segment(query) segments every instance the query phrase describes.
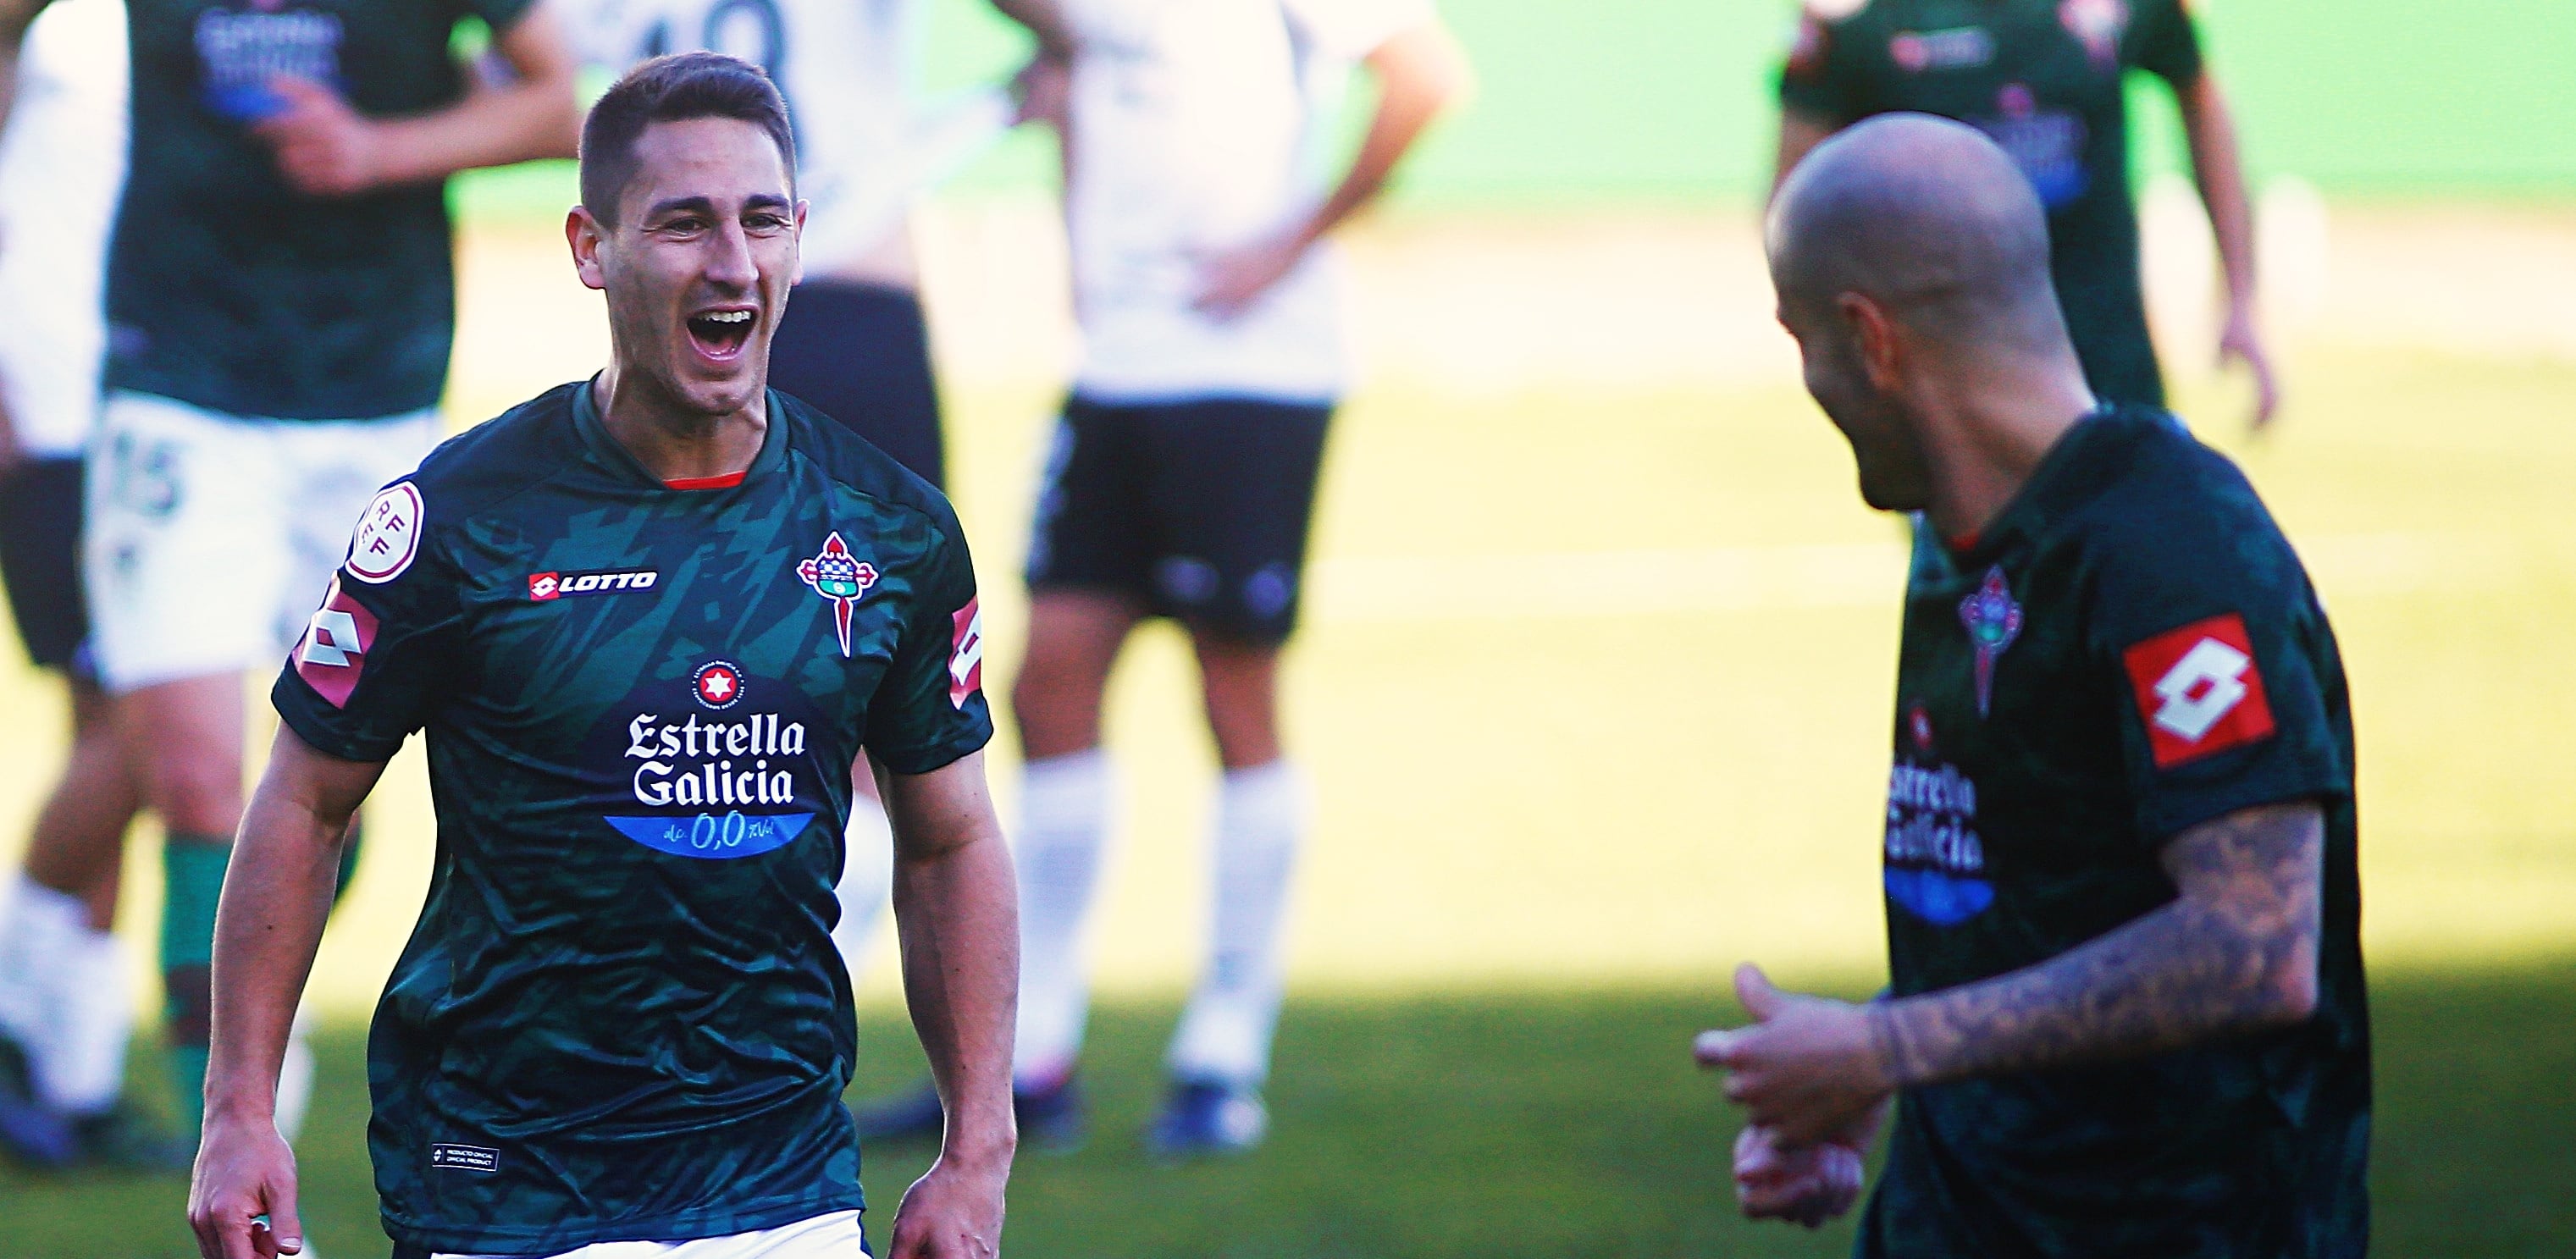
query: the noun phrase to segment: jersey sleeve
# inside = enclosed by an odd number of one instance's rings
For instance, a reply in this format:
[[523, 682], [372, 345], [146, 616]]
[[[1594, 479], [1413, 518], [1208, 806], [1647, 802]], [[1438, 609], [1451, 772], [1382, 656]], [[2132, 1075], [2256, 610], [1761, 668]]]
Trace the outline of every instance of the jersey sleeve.
[[1437, 13], [1430, 0], [1282, 0], [1283, 9], [1311, 49], [1330, 61], [1356, 61], [1366, 57], [1393, 36], [1437, 21]]
[[1858, 71], [1842, 22], [1821, 15], [1811, 7], [1802, 5], [1777, 79], [1778, 98], [1783, 109], [1809, 115], [1837, 125], [1847, 124], [1869, 112], [1864, 80]]
[[461, 615], [460, 577], [428, 540], [427, 506], [417, 485], [406, 479], [380, 492], [362, 517], [347, 557], [291, 651], [271, 694], [282, 720], [308, 745], [329, 756], [356, 761], [387, 761], [429, 718], [442, 686], [456, 675], [451, 663]]
[[2341, 682], [2330, 631], [2298, 559], [2244, 487], [2242, 510], [2210, 505], [2167, 507], [2108, 552], [2094, 575], [2092, 647], [2118, 695], [2122, 752], [2141, 830], [2161, 842], [2191, 827], [2251, 806], [2350, 793], [2352, 775], [2334, 724]]
[[2203, 71], [2203, 60], [2196, 27], [2185, 0], [2140, 0], [2127, 44], [2128, 62], [2179, 87], [2195, 81]]
[[943, 520], [931, 553], [924, 559], [914, 605], [893, 658], [869, 704], [864, 744], [873, 759], [895, 773], [926, 774], [984, 747], [994, 731], [982, 685], [983, 640], [980, 608], [971, 558], [953, 514]]

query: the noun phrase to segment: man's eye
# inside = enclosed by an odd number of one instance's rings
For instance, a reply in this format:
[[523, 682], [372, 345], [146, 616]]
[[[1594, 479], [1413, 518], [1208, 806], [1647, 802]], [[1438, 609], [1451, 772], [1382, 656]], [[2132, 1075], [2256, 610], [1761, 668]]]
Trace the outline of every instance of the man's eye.
[[788, 220], [783, 216], [775, 214], [754, 215], [749, 221], [749, 226], [756, 230], [771, 231], [780, 230], [788, 226]]

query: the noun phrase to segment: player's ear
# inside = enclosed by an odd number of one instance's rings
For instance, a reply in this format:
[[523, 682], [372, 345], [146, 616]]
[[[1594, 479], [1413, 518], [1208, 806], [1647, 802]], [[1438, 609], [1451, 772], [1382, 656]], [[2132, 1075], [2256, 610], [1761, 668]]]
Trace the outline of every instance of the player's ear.
[[598, 253], [607, 231], [586, 208], [576, 205], [566, 214], [565, 231], [578, 278], [587, 288], [603, 291], [606, 282]]
[[1894, 323], [1883, 308], [1866, 296], [1846, 291], [1836, 297], [1837, 311], [1850, 329], [1861, 367], [1870, 385], [1883, 394], [1900, 393], [1902, 352]]

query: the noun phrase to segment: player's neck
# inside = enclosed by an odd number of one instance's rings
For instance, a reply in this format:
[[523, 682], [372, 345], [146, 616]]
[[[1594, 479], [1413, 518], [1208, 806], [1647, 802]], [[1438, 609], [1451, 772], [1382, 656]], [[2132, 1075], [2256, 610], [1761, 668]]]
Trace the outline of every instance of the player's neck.
[[625, 373], [614, 362], [591, 382], [592, 398], [604, 430], [653, 477], [665, 483], [698, 481], [737, 476], [747, 470], [766, 440], [766, 389], [754, 391], [746, 407], [715, 415], [689, 408], [643, 373]]
[[1939, 391], [1923, 401], [1920, 411], [1932, 484], [1926, 514], [1942, 538], [1980, 537], [2020, 493], [2057, 443], [2098, 405], [2078, 373], [2044, 368], [2029, 371], [1998, 363], [1974, 373], [1959, 389]]

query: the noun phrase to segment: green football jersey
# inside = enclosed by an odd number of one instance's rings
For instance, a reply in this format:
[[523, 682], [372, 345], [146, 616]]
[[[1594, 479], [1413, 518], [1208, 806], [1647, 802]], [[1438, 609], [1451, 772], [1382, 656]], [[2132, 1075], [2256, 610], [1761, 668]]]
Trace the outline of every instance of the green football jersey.
[[2107, 400], [2161, 406], [2164, 391], [2144, 312], [2136, 215], [2131, 195], [2124, 76], [2132, 68], [2147, 70], [2180, 87], [2197, 79], [2203, 68], [2194, 26], [2182, 0], [1869, 0], [1855, 10], [1832, 18], [1807, 10], [1778, 84], [1782, 105], [1839, 127], [1891, 110], [1924, 112], [1968, 122], [1995, 139], [2023, 169], [2048, 211], [2054, 276], [2073, 339], [2095, 393]]
[[456, 25], [470, 15], [506, 31], [533, 0], [127, 0], [132, 68], [130, 167], [108, 264], [108, 388], [143, 391], [237, 417], [365, 420], [435, 406], [446, 375], [454, 314], [450, 229], [442, 183], [429, 182], [335, 198], [303, 196], [283, 181], [270, 145], [251, 130], [282, 107], [271, 79], [290, 74], [334, 89], [363, 116], [385, 118], [426, 113], [461, 99], [465, 77], [450, 52]]
[[2358, 920], [2354, 750], [2347, 692], [2334, 637], [2300, 562], [2241, 473], [2161, 411], [2131, 407], [2097, 413], [2064, 436], [2014, 502], [1964, 551], [1920, 540], [1907, 594], [1883, 859], [1893, 993], [1902, 997], [1977, 982], [2047, 961], [2170, 902], [2177, 893], [2158, 856], [2177, 833], [2243, 808], [2312, 798], [2325, 815], [2319, 1010], [2305, 1025], [2128, 1061], [1978, 1079], [1905, 1090], [1859, 1251], [1865, 1256], [2359, 1259], [2365, 1243], [2370, 1061]]
[[588, 386], [566, 385], [445, 444], [369, 506], [333, 586], [272, 692], [287, 726], [323, 754], [376, 762], [424, 729], [439, 838], [428, 899], [378, 1008], [370, 1043], [371, 1145], [386, 1230], [408, 1252], [553, 1253], [616, 1239], [677, 1240], [754, 1230], [862, 1205], [853, 1122], [839, 1100], [853, 1069], [854, 1015], [846, 968], [832, 943], [852, 764], [863, 749], [892, 773], [924, 774], [983, 747], [992, 729], [981, 687], [981, 629], [970, 558], [954, 513], [939, 492], [836, 424], [773, 391], [765, 444], [738, 485], [676, 489], [655, 481], [602, 427]]

